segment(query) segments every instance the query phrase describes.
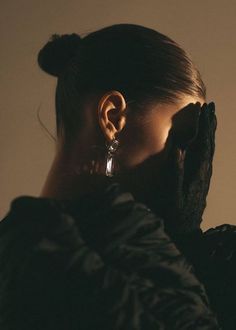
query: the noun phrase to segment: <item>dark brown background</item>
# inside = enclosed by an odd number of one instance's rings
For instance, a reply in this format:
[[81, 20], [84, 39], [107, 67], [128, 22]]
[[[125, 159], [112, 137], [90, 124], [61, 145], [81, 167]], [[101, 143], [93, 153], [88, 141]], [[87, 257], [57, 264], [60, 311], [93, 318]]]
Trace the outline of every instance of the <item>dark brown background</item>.
[[28, 195], [37, 196], [41, 189], [54, 154], [54, 143], [41, 128], [37, 119], [37, 108], [41, 104], [40, 117], [51, 132], [55, 135], [54, 95], [56, 80], [40, 71], [36, 62], [37, 52], [53, 33], [75, 33], [83, 34], [111, 24], [120, 23], [136, 23], [156, 29], [177, 41], [190, 53], [200, 70], [208, 89], [208, 102], [215, 100], [218, 120], [213, 176], [207, 202], [207, 208], [204, 214], [203, 229], [223, 223], [236, 223], [235, 179], [236, 175], [235, 134], [236, 111], [235, 102], [236, 52], [236, 1], [220, 1], [208, 0], [200, 1], [174, 0], [170, 1], [146, 0], [127, 1], [102, 0], [70, 1], [66, 0], [52, 1], [17, 0], [8, 2], [1, 2], [1, 92], [0, 125], [1, 149], [0, 194], [1, 198], [0, 219], [8, 210], [12, 199], [20, 195]]

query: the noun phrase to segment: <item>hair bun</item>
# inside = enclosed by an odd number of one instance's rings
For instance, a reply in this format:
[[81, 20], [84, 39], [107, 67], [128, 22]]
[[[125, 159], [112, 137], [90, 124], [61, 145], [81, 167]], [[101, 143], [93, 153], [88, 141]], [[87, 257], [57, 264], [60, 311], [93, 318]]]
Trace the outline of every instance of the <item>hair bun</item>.
[[76, 53], [81, 41], [81, 39], [79, 35], [75, 33], [71, 34], [65, 34], [63, 35], [53, 34], [50, 39], [45, 45], [38, 53], [38, 63], [41, 69], [51, 75], [58, 77], [63, 70], [66, 66], [68, 62]]

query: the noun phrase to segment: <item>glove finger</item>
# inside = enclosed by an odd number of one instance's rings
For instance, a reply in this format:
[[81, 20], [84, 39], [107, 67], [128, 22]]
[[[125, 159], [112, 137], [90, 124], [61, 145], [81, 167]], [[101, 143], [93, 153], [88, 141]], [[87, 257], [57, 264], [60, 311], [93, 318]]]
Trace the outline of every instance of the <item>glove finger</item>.
[[208, 104], [209, 122], [209, 136], [208, 140], [209, 148], [209, 152], [208, 159], [206, 158], [203, 162], [201, 167], [202, 167], [201, 173], [202, 179], [203, 180], [205, 180], [205, 190], [204, 195], [206, 196], [208, 193], [210, 185], [210, 181], [212, 176], [213, 170], [213, 163], [212, 165], [215, 149], [215, 134], [217, 126], [217, 119], [215, 113], [215, 106], [214, 102], [212, 102]]
[[217, 125], [217, 120], [214, 112], [215, 106], [213, 102], [208, 105], [206, 104], [203, 105], [201, 114], [199, 120], [199, 130], [198, 135], [196, 139], [193, 144], [189, 147], [186, 154], [185, 166], [184, 189], [185, 194], [190, 190], [198, 189], [195, 186], [197, 181], [201, 187], [203, 199], [205, 198], [209, 190], [210, 182], [212, 175], [212, 163], [215, 147], [215, 133]]
[[199, 122], [199, 118], [201, 110], [201, 105], [199, 101], [195, 104], [191, 103], [181, 111], [174, 116], [172, 120], [173, 120], [173, 136], [175, 145], [182, 149], [187, 149], [190, 144], [194, 141], [197, 135], [198, 131]]
[[212, 160], [214, 155], [215, 149], [215, 135], [217, 127], [217, 118], [215, 114], [215, 104], [216, 103], [212, 102], [208, 104], [209, 109], [210, 125], [210, 130], [209, 135], [210, 135], [211, 153], [211, 158]]
[[212, 102], [205, 106], [203, 119], [200, 123], [200, 127], [199, 132], [201, 135], [199, 138], [199, 156], [201, 162], [200, 167], [204, 167], [204, 168], [212, 170], [212, 164], [215, 148], [215, 133], [217, 125], [217, 120], [215, 114], [215, 106], [213, 102]]
[[212, 131], [210, 123], [208, 104], [204, 103], [201, 109], [201, 114], [200, 112], [198, 130], [196, 137], [188, 147], [186, 150], [185, 165], [185, 180], [190, 181], [192, 178], [197, 176], [202, 170], [201, 168], [204, 161], [211, 162], [211, 141]]

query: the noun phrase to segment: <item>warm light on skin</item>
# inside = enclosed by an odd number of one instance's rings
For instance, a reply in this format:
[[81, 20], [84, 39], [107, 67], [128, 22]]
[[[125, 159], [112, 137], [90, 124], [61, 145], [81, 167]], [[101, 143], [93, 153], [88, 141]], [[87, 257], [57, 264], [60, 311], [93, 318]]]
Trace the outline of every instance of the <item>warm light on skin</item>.
[[[86, 159], [90, 157], [91, 146], [95, 144], [104, 147], [105, 137], [111, 137], [120, 123], [121, 130], [118, 133], [120, 145], [117, 154], [117, 158], [121, 166], [121, 171], [131, 169], [137, 165], [141, 165], [153, 155], [158, 155], [154, 168], [144, 166], [139, 173], [138, 177], [143, 176], [142, 180], [148, 179], [154, 173], [158, 173], [165, 160], [165, 153], [163, 152], [172, 123], [173, 116], [189, 104], [199, 102], [203, 105], [204, 101], [187, 95], [175, 104], [159, 104], [147, 109], [147, 114], [137, 119], [131, 114], [130, 120], [119, 120], [119, 115], [123, 115], [123, 111], [126, 104], [122, 98], [123, 96], [118, 94], [113, 98], [107, 100], [107, 102], [101, 103], [103, 108], [97, 112], [99, 116], [104, 116], [100, 119], [95, 116], [98, 103], [96, 99], [91, 99], [83, 110], [85, 114], [85, 123], [76, 140], [73, 146], [70, 150], [64, 150], [62, 140], [58, 140], [55, 157], [40, 196], [45, 197], [60, 198], [72, 198], [79, 195], [77, 194], [86, 192], [87, 184], [80, 185], [78, 176], [75, 170], [82, 164], [88, 164]], [[99, 168], [104, 168], [104, 164], [101, 164]]]
[[[128, 167], [131, 167], [141, 163], [150, 156], [159, 153], [164, 150], [169, 131], [172, 126], [172, 117], [184, 108], [191, 103], [195, 104], [200, 101], [201, 105], [205, 102], [204, 101], [195, 97], [185, 96], [183, 99], [175, 104], [159, 104], [151, 108], [153, 109], [148, 109], [148, 114], [143, 121], [138, 124], [134, 121], [127, 123], [126, 127], [120, 135], [120, 141], [123, 148], [120, 152], [120, 157], [123, 164]], [[187, 129], [184, 126], [183, 129]]]

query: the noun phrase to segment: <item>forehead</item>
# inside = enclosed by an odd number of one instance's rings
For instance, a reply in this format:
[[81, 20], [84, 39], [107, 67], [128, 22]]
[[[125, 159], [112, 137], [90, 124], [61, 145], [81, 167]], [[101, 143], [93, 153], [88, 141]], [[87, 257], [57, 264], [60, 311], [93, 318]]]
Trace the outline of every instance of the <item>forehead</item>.
[[197, 97], [185, 95], [181, 100], [176, 100], [176, 103], [170, 104], [162, 104], [158, 103], [153, 105], [150, 109], [149, 118], [153, 116], [153, 118], [156, 117], [162, 120], [165, 120], [169, 118], [169, 119], [178, 112], [184, 109], [188, 109], [192, 105], [196, 105], [198, 102], [202, 106], [206, 101]]

